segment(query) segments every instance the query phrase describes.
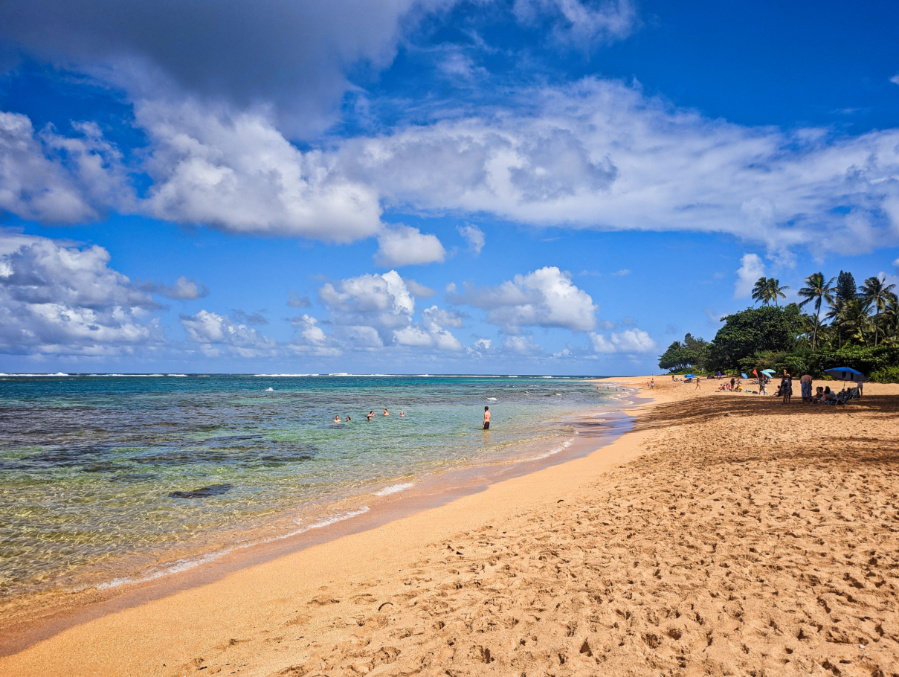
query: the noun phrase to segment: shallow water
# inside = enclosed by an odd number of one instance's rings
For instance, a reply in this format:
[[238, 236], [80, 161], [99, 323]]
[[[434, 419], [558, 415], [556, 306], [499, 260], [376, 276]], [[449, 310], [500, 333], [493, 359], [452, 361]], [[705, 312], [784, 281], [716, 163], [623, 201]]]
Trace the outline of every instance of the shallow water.
[[[563, 417], [577, 411], [617, 408], [623, 391], [599, 390], [583, 378], [427, 376], [86, 376], [0, 377], [0, 596], [9, 599], [56, 587], [104, 586], [165, 570], [164, 564], [191, 558], [197, 562], [222, 548], [267, 537], [277, 537], [350, 518], [366, 509], [364, 496], [387, 495], [410, 488], [422, 476], [455, 467], [538, 457], [562, 449], [574, 433]], [[479, 429], [484, 405], [492, 407], [492, 429], [488, 434]], [[352, 417], [351, 423], [332, 424], [335, 414]], [[371, 422], [364, 417], [372, 409], [376, 416]]]

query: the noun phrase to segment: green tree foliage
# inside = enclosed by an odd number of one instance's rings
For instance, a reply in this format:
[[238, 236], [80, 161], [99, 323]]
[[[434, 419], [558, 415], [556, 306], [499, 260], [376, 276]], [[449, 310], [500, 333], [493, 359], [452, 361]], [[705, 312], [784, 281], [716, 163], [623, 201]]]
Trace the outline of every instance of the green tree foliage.
[[719, 330], [711, 344], [710, 357], [715, 366], [730, 369], [739, 368], [741, 361], [762, 351], [792, 351], [797, 343], [795, 329], [799, 324], [800, 312], [798, 306], [791, 304], [785, 308], [765, 306], [758, 308], [751, 308], [723, 318], [725, 325]]
[[696, 339], [689, 332], [683, 341], [674, 341], [659, 358], [659, 368], [677, 371], [693, 367], [703, 368], [707, 359], [708, 342], [700, 338]]
[[[781, 286], [776, 278], [760, 277], [752, 292], [753, 299], [764, 304], [722, 318], [724, 324], [710, 344], [686, 334], [685, 341], [675, 341], [660, 358], [660, 366], [672, 370], [690, 368], [707, 371], [736, 369], [748, 373], [768, 368], [795, 374], [808, 373], [817, 378], [823, 377], [825, 369], [844, 366], [859, 370], [871, 380], [899, 382], [899, 297], [883, 276], [868, 277], [860, 287], [856, 287], [854, 274], [841, 270], [836, 278], [827, 278], [821, 271], [808, 276], [798, 292], [801, 302], [780, 308], [778, 301], [789, 287]], [[811, 303], [815, 314], [805, 314], [801, 308]], [[822, 318], [822, 309], [826, 303], [828, 309]]]

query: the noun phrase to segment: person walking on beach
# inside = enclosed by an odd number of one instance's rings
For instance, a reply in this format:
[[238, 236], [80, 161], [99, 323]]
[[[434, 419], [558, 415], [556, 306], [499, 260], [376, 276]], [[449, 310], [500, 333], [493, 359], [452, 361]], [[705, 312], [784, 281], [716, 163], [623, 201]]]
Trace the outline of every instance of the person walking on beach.
[[654, 378], [651, 378], [650, 383], [650, 388], [651, 390], [654, 389]]
[[489, 430], [490, 426], [491, 413], [488, 406], [485, 406], [484, 409], [483, 430]]
[[701, 378], [699, 377], [695, 377], [696, 385], [695, 389], [700, 389], [701, 383]]

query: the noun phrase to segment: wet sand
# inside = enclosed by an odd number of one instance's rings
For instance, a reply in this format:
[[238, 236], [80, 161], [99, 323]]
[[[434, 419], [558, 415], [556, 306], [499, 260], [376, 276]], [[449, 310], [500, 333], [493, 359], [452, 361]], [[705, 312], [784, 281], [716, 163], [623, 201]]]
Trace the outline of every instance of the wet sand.
[[[700, 389], [658, 378], [653, 402], [638, 409], [635, 430], [588, 456], [489, 486], [484, 491], [298, 552], [229, 573], [223, 578], [77, 625], [0, 662], [0, 674], [465, 675], [663, 674], [670, 675], [897, 675], [899, 665], [899, 386], [866, 385], [864, 399], [843, 407], [786, 405], [773, 398], [713, 391], [718, 382], [704, 381]], [[639, 387], [649, 379], [630, 379]]]

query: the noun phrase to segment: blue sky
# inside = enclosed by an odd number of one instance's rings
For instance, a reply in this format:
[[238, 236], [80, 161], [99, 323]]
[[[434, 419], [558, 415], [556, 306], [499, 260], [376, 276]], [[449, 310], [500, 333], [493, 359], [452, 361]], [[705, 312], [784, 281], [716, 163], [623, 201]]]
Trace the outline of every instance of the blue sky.
[[892, 34], [899, 18], [897, 3], [680, 3], [577, 0], [430, 0], [295, 2], [159, 2], [123, 5], [115, 0], [10, 0], [0, 6], [0, 372], [501, 373], [612, 374], [649, 373], [668, 344], [688, 332], [711, 339], [725, 314], [747, 307], [752, 283], [761, 275], [777, 277], [795, 293], [810, 273], [896, 276], [899, 257], [899, 45]]

